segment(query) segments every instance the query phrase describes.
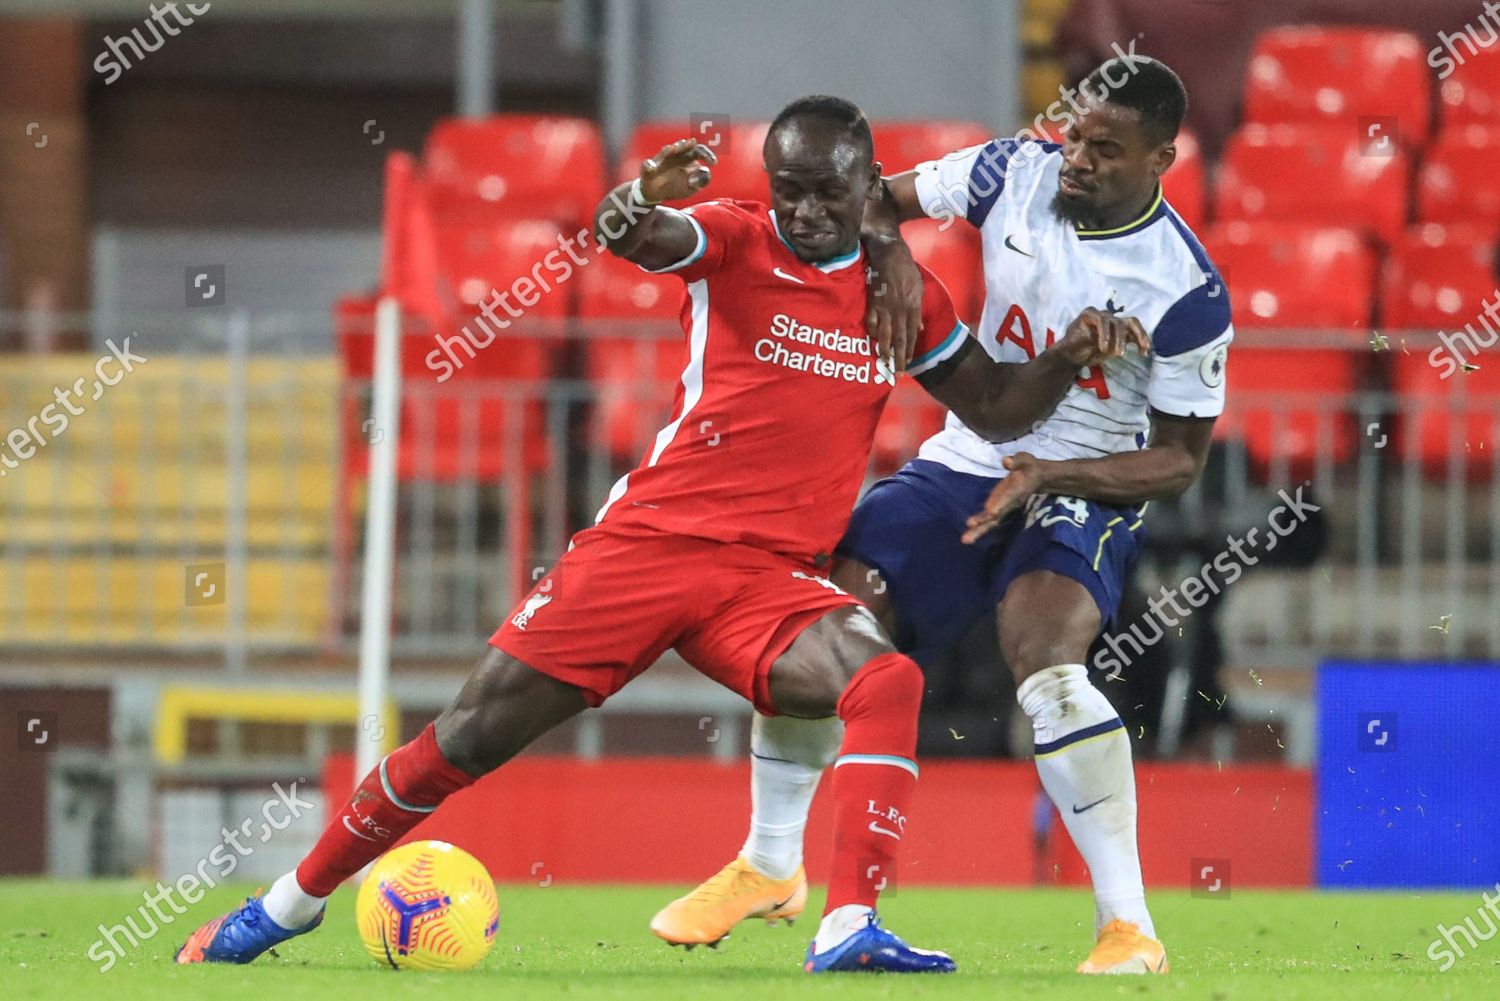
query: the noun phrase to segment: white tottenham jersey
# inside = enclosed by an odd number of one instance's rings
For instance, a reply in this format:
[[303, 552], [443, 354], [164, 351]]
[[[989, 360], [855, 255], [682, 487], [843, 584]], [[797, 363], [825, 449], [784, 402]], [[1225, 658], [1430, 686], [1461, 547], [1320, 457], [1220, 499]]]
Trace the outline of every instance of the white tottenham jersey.
[[1084, 231], [1058, 218], [1051, 209], [1062, 161], [1058, 145], [1027, 140], [997, 139], [917, 166], [916, 188], [924, 211], [933, 218], [968, 222], [981, 232], [986, 292], [977, 338], [994, 360], [1024, 363], [1051, 344], [1087, 306], [1124, 313], [1138, 318], [1154, 341], [1151, 354], [1144, 358], [1134, 350], [1083, 372], [1052, 415], [1021, 438], [997, 445], [982, 439], [950, 412], [944, 429], [923, 444], [918, 456], [976, 476], [1003, 477], [1002, 457], [1024, 451], [1045, 459], [1091, 458], [1145, 447], [1149, 409], [1180, 417], [1217, 417], [1223, 409], [1227, 347], [1233, 336], [1227, 290], [1199, 241], [1158, 192], [1150, 208], [1134, 223], [1108, 231]]

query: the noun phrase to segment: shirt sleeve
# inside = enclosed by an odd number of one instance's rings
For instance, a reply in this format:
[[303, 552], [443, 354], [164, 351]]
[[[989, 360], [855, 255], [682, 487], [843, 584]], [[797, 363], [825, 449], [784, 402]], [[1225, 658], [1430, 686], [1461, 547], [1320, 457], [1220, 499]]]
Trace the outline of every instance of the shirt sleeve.
[[709, 201], [677, 211], [690, 223], [697, 235], [697, 244], [682, 260], [657, 269], [641, 268], [651, 274], [676, 274], [688, 283], [707, 276], [720, 268], [726, 259], [728, 250], [745, 228], [743, 213], [735, 207], [720, 201]]
[[986, 143], [958, 150], [940, 159], [921, 163], [916, 167], [915, 187], [922, 210], [930, 217], [944, 222], [961, 217], [976, 228], [982, 227], [1004, 188], [1014, 162], [1058, 149], [1056, 145], [1012, 138], [998, 138]]
[[1164, 414], [1181, 417], [1210, 418], [1219, 416], [1224, 408], [1228, 347], [1234, 336], [1226, 288], [1216, 274], [1172, 304], [1152, 334], [1153, 359], [1147, 390], [1147, 400], [1150, 407]]
[[958, 352], [969, 333], [967, 326], [959, 319], [947, 289], [939, 279], [924, 267], [920, 269], [924, 281], [922, 322], [912, 360], [907, 369], [907, 374], [914, 377], [933, 370]]

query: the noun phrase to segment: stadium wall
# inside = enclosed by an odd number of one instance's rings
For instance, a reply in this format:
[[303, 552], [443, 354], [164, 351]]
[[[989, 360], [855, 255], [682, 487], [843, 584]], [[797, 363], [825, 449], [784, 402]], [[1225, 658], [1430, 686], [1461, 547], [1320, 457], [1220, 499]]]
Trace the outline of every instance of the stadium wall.
[[[940, 4], [915, 5], [897, 0], [864, 0], [856, 6], [815, 5], [799, 0], [762, 0], [756, 4], [716, 3], [707, 11], [702, 0], [642, 0], [641, 117], [646, 120], [687, 120], [690, 115], [711, 112], [752, 120], [769, 120], [788, 101], [808, 93], [842, 94], [854, 98], [873, 119], [936, 118], [979, 121], [1005, 132], [1015, 127], [1020, 109], [1018, 81], [1021, 76], [1018, 0], [953, 0]], [[705, 31], [733, 45], [704, 45]]]
[[[723, 866], [740, 848], [749, 812], [748, 765], [675, 758], [612, 758], [594, 762], [541, 756], [520, 758], [455, 797], [406, 839], [436, 838], [456, 843], [483, 860], [497, 880], [551, 882], [695, 882]], [[1221, 895], [1232, 886], [1291, 887], [1309, 885], [1312, 873], [1312, 784], [1308, 771], [1283, 768], [1144, 763], [1137, 768], [1143, 867], [1148, 886], [1195, 886], [1219, 880]], [[1033, 816], [1039, 782], [1030, 762], [976, 763], [924, 763], [897, 882], [936, 885], [1017, 885], [1033, 883]], [[827, 875], [831, 851], [831, 805], [825, 784], [814, 801], [806, 861], [814, 882]], [[1087, 872], [1053, 813], [1043, 870], [1066, 885], [1087, 885]], [[353, 788], [352, 758], [331, 756], [322, 777], [325, 791]]]

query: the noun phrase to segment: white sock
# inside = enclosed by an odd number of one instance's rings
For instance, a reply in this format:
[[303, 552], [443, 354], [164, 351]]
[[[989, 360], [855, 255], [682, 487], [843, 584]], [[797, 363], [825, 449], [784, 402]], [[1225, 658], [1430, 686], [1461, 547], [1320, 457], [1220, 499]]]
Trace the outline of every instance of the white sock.
[[302, 889], [293, 871], [278, 878], [264, 897], [262, 902], [268, 917], [280, 927], [289, 930], [301, 928], [313, 920], [324, 905], [326, 899], [313, 896]]
[[848, 937], [866, 926], [868, 915], [873, 914], [873, 909], [865, 905], [847, 904], [836, 908], [823, 917], [813, 943], [815, 953], [823, 953], [845, 941]]
[[1066, 664], [1049, 668], [1026, 679], [1016, 693], [1020, 706], [1033, 722], [1037, 768], [1044, 788], [1057, 807], [1071, 837], [1088, 866], [1096, 897], [1096, 934], [1109, 920], [1118, 919], [1136, 923], [1145, 935], [1155, 938], [1155, 929], [1145, 903], [1136, 832], [1137, 804], [1128, 731], [1105, 696], [1090, 683], [1083, 664]]
[[782, 716], [770, 717], [755, 715], [752, 724], [752, 810], [750, 831], [741, 853], [755, 870], [774, 879], [786, 879], [794, 875], [803, 862], [803, 837], [810, 806], [823, 770], [836, 758], [843, 734], [842, 722], [836, 718], [808, 720]]

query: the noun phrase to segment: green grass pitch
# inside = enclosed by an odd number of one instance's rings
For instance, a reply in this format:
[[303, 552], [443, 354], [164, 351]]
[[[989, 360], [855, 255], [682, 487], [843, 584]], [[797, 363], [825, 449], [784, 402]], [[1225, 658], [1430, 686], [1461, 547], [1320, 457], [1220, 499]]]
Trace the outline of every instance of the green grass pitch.
[[1169, 949], [1174, 972], [1157, 978], [1083, 978], [1071, 972], [1090, 944], [1092, 908], [1088, 894], [1071, 890], [955, 890], [907, 887], [881, 907], [888, 925], [917, 945], [949, 950], [961, 971], [948, 977], [808, 976], [801, 971], [801, 955], [814, 926], [810, 916], [793, 928], [743, 924], [719, 950], [670, 950], [646, 930], [651, 913], [681, 887], [500, 886], [501, 926], [497, 944], [476, 971], [420, 975], [379, 969], [364, 953], [353, 926], [353, 892], [338, 893], [323, 928], [246, 967], [175, 967], [170, 956], [191, 928], [235, 903], [248, 888], [220, 888], [104, 974], [86, 955], [101, 923], [119, 923], [142, 903], [140, 884], [0, 881], [0, 978], [4, 999], [128, 1000], [262, 998], [272, 1001], [342, 998], [525, 999], [776, 999], [808, 997], [1043, 999], [1154, 997], [1224, 1001], [1301, 1001], [1500, 997], [1500, 936], [1480, 944], [1444, 974], [1426, 954], [1438, 924], [1457, 925], [1482, 905], [1478, 893], [1352, 894], [1235, 891], [1230, 899], [1199, 899], [1179, 891], [1154, 893], [1153, 911]]

